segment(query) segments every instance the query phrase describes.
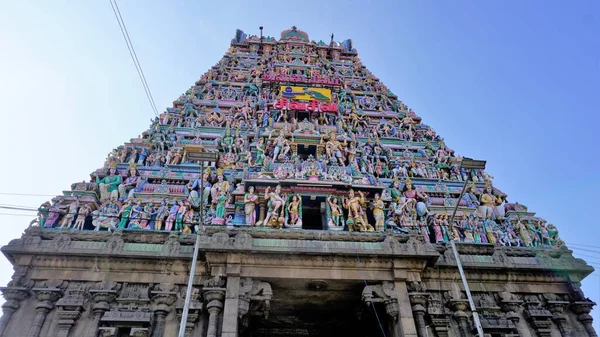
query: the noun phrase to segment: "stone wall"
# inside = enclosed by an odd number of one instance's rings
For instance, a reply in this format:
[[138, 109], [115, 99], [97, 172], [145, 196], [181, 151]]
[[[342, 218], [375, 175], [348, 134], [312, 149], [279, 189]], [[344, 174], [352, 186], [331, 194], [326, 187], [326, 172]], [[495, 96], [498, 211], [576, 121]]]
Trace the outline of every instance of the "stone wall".
[[[450, 246], [425, 244], [422, 237], [375, 233], [271, 230], [265, 229], [209, 229], [202, 236], [186, 336], [240, 336], [267, 319], [276, 322], [281, 303], [294, 300], [282, 289], [320, 292], [318, 297], [331, 301], [344, 300], [333, 296], [335, 288], [355, 297], [361, 305], [357, 318], [379, 313], [377, 319], [388, 336], [472, 336], [475, 331], [469, 306]], [[32, 226], [21, 238], [12, 241], [1, 249], [14, 266], [15, 272], [9, 286], [0, 289], [6, 300], [0, 325], [0, 336], [44, 337], [49, 336], [118, 336], [127, 333], [131, 336], [177, 336], [186, 290], [195, 236], [176, 233], [151, 233], [136, 231], [94, 232], [43, 231]], [[485, 331], [492, 336], [572, 336], [596, 336], [589, 313], [594, 304], [582, 294], [578, 282], [594, 270], [565, 248], [555, 250], [508, 248], [489, 245], [458, 245], [475, 304]], [[292, 329], [288, 335], [299, 333]]]

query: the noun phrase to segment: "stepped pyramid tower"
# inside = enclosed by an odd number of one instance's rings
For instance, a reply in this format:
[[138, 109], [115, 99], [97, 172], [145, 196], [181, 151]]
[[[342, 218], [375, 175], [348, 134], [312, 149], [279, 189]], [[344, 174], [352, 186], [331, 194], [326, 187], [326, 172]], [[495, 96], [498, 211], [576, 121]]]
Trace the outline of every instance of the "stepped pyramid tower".
[[[1, 249], [15, 267], [11, 283], [0, 289], [5, 299], [0, 326], [0, 336], [60, 336], [131, 336], [176, 337], [184, 316], [184, 337], [336, 336], [451, 337], [477, 336], [477, 317], [486, 336], [596, 336], [590, 312], [595, 304], [583, 295], [579, 282], [594, 270], [563, 245], [556, 228], [518, 202], [511, 203], [483, 169], [485, 163], [461, 157], [362, 64], [351, 41], [311, 42], [307, 33], [293, 27], [276, 38], [237, 31], [225, 56], [160, 115], [143, 134], [114, 149], [88, 182], [77, 183], [39, 208], [39, 216], [23, 235]], [[464, 270], [468, 288], [461, 281], [460, 264]], [[192, 263], [196, 246], [198, 263]]]

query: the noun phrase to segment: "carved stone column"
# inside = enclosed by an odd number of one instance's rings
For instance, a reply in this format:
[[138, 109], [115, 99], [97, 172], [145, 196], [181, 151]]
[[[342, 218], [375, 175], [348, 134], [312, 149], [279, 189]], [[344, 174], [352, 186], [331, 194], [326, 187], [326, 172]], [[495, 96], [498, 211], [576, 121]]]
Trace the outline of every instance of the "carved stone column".
[[[189, 307], [184, 336], [187, 337], [191, 337], [195, 326], [199, 318], [203, 308], [203, 305], [200, 299], [200, 294], [198, 288], [193, 288]], [[183, 310], [186, 291], [186, 287], [182, 287], [181, 292], [182, 296], [179, 302], [176, 306], [178, 322], [181, 322]]]
[[459, 328], [461, 336], [470, 336], [472, 335], [470, 331], [468, 322], [469, 320], [469, 315], [465, 311], [468, 307], [468, 299], [449, 299], [449, 306], [454, 312], [452, 316], [458, 323]]
[[227, 276], [226, 291], [224, 305], [223, 323], [221, 337], [238, 337], [238, 319], [239, 311], [240, 279], [239, 275], [240, 271], [240, 263], [239, 256], [235, 255], [230, 255], [227, 259]]
[[243, 331], [248, 326], [249, 316], [252, 315], [262, 316], [268, 318], [270, 307], [270, 303], [273, 293], [270, 283], [249, 279], [251, 278], [242, 278], [240, 282], [239, 298], [238, 305], [239, 329], [238, 333]]
[[100, 282], [93, 286], [89, 293], [94, 303], [92, 307], [93, 317], [93, 323], [87, 333], [87, 337], [97, 337], [99, 330], [99, 326], [100, 320], [104, 313], [110, 309], [110, 304], [116, 299], [118, 290], [121, 288], [120, 284], [112, 281], [107, 281], [103, 282]]
[[207, 303], [206, 307], [209, 314], [209, 319], [206, 337], [217, 337], [218, 328], [217, 324], [218, 320], [218, 316], [221, 311], [223, 307], [223, 301], [225, 296], [226, 288], [206, 288], [206, 286], [203, 290], [204, 294], [204, 298], [206, 299]]
[[266, 214], [266, 203], [267, 202], [263, 201], [259, 203], [259, 221], [263, 222], [265, 218]]
[[450, 321], [450, 314], [449, 309], [445, 307], [442, 303], [442, 295], [438, 292], [431, 292], [428, 301], [427, 312], [431, 320], [434, 331], [435, 329], [436, 336], [443, 337], [448, 337], [448, 328]]
[[0, 320], [0, 336], [3, 336], [6, 328], [11, 318], [13, 313], [18, 310], [20, 306], [20, 302], [29, 297], [29, 291], [24, 287], [2, 287], [0, 290], [2, 294], [6, 301], [2, 306], [2, 310], [3, 314]]
[[71, 329], [80, 317], [81, 313], [84, 309], [84, 296], [87, 291], [82, 287], [68, 290], [66, 296], [59, 299], [56, 305], [59, 309], [57, 313], [59, 319], [57, 337], [67, 337]]
[[426, 308], [427, 304], [427, 299], [430, 295], [426, 293], [420, 293], [414, 292], [409, 294], [409, 296], [412, 307], [412, 311], [414, 316], [417, 328], [417, 333], [419, 337], [426, 337], [427, 335], [425, 319]]
[[537, 295], [525, 295], [525, 305], [524, 316], [534, 329], [539, 337], [551, 337], [552, 314], [547, 310], [542, 307], [540, 299]]
[[570, 331], [570, 327], [568, 325], [567, 320], [567, 316], [563, 313], [564, 309], [569, 303], [568, 301], [560, 301], [550, 300], [545, 303], [547, 308], [552, 314], [552, 319], [558, 327], [562, 337], [571, 337]]
[[[383, 282], [382, 284], [365, 286], [362, 295], [362, 300], [368, 307], [377, 303], [383, 304], [387, 313], [391, 320], [393, 327], [392, 336], [397, 337], [410, 337], [417, 336], [416, 330], [413, 319], [409, 301], [405, 300], [405, 303], [399, 303], [399, 298], [404, 299], [408, 299], [408, 293], [405, 282]], [[406, 305], [408, 305], [408, 314], [406, 311]]]
[[[152, 309], [154, 312], [154, 321], [152, 331], [152, 337], [163, 337], [165, 328], [165, 319], [171, 309], [171, 305], [176, 302], [178, 287], [172, 284], [157, 284], [151, 292]], [[132, 331], [132, 335], [134, 335]]]
[[35, 294], [37, 299], [39, 302], [36, 307], [36, 315], [32, 323], [28, 333], [27, 337], [39, 337], [41, 330], [46, 319], [47, 315], [54, 307], [54, 303], [63, 295], [63, 291], [59, 287], [52, 287], [38, 288], [34, 288], [32, 289]]
[[518, 315], [517, 311], [523, 302], [523, 301], [519, 300], [515, 295], [508, 292], [498, 292], [498, 298], [500, 305], [501, 310], [505, 313], [506, 319], [513, 323], [517, 334], [519, 337], [522, 333], [519, 331], [518, 324], [520, 320], [519, 313]]
[[589, 336], [590, 337], [598, 337], [598, 336], [593, 326], [593, 318], [590, 314], [593, 307], [597, 304], [589, 300], [585, 300], [581, 301], [576, 301], [571, 303], [571, 309], [577, 314], [578, 314], [577, 318], [584, 326]]

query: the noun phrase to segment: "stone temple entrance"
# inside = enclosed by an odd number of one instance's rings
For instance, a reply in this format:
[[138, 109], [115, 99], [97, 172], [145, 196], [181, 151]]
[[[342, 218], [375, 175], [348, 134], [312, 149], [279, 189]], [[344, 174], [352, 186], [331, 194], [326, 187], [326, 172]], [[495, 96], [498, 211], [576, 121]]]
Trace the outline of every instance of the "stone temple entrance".
[[[240, 337], [262, 337], [305, 336], [328, 337], [333, 336], [356, 337], [381, 337], [382, 333], [372, 308], [366, 308], [361, 301], [361, 292], [364, 287], [364, 283], [357, 281], [288, 280], [270, 280], [274, 292], [283, 295], [272, 300], [268, 318], [257, 316], [251, 318], [247, 328], [240, 332]], [[388, 323], [385, 312], [378, 312], [387, 336]]]
[[321, 230], [326, 229], [326, 220], [324, 204], [325, 200], [325, 196], [302, 196], [302, 216], [303, 222], [302, 229]]

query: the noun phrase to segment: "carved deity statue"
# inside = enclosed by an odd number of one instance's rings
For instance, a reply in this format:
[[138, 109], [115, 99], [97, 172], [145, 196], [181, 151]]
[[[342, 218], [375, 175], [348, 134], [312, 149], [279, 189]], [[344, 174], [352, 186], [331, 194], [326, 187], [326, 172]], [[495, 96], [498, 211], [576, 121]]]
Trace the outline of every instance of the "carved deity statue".
[[363, 205], [365, 202], [364, 194], [360, 191], [358, 192], [359, 196], [355, 196], [354, 190], [351, 189], [349, 192], [348, 198], [344, 197], [342, 201], [343, 206], [348, 210], [348, 218], [347, 222], [350, 231], [356, 230], [361, 231], [374, 231], [373, 227], [366, 221], [366, 215], [363, 208]]
[[273, 192], [270, 191], [270, 187], [267, 187], [265, 191], [265, 200], [268, 200], [268, 210], [263, 224], [267, 226], [271, 226], [270, 222], [272, 218], [276, 220], [274, 221], [278, 224], [282, 209], [285, 201], [281, 195], [281, 186], [278, 184]]
[[258, 196], [254, 193], [255, 189], [253, 186], [248, 187], [248, 192], [244, 196], [244, 210], [246, 222], [246, 225], [250, 226], [254, 226], [256, 223], [256, 205], [258, 202]]
[[104, 201], [110, 198], [118, 198], [118, 187], [122, 181], [121, 175], [117, 171], [116, 163], [114, 161], [108, 170], [107, 174], [104, 178], [100, 179], [97, 174], [95, 175], [96, 181], [99, 187], [100, 193], [100, 201]]

